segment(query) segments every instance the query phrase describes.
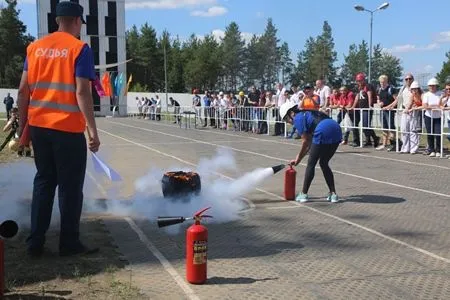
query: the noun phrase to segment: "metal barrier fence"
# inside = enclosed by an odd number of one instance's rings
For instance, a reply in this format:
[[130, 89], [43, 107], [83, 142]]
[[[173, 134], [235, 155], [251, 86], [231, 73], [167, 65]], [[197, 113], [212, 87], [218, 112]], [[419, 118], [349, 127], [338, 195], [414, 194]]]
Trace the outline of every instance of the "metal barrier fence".
[[[353, 141], [358, 143], [360, 148], [364, 146], [364, 136], [371, 136], [373, 131], [381, 131], [388, 135], [388, 139], [395, 140], [395, 152], [401, 152], [401, 143], [411, 143], [407, 152], [418, 152], [421, 137], [426, 136], [428, 144], [434, 145], [434, 152], [443, 154], [445, 140], [450, 140], [450, 111], [441, 109], [419, 110], [406, 111], [402, 109], [384, 110], [376, 108], [356, 109], [349, 111], [338, 109], [325, 109], [326, 113], [340, 124], [344, 131], [344, 136], [353, 134]], [[279, 116], [279, 108], [253, 107], [234, 107], [230, 108], [220, 107], [170, 107], [168, 112], [155, 107], [144, 108], [140, 112], [134, 107], [128, 107], [128, 116], [152, 120], [171, 122], [187, 129], [192, 126], [210, 126], [222, 130], [249, 131], [255, 133], [269, 135], [273, 133], [278, 135], [293, 136], [292, 126], [282, 121]]]

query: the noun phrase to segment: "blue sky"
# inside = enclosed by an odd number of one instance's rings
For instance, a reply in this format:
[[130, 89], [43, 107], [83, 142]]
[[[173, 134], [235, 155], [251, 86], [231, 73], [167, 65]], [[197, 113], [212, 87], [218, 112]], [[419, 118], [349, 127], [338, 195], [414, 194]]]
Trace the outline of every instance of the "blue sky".
[[[362, 39], [369, 40], [369, 26], [370, 14], [366, 12], [359, 12], [354, 9], [354, 5], [359, 4], [370, 10], [376, 9], [384, 0], [225, 0], [126, 0], [126, 25], [128, 29], [135, 23], [138, 27], [147, 22], [155, 28], [159, 35], [164, 29], [185, 39], [192, 33], [201, 36], [212, 32], [219, 37], [230, 22], [235, 21], [246, 38], [254, 34], [263, 34], [267, 20], [270, 16], [278, 30], [279, 40], [288, 42], [293, 58], [302, 49], [305, 41], [310, 36], [315, 36], [321, 32], [323, 21], [327, 20], [332, 28], [339, 61], [341, 63], [350, 43], [359, 43]], [[450, 50], [450, 0], [431, 0], [427, 2], [431, 6], [425, 6], [423, 1], [401, 0], [391, 0], [388, 9], [374, 12], [373, 43], [379, 43], [393, 54], [401, 58], [405, 73], [410, 71], [416, 74], [427, 72], [435, 73], [440, 71], [446, 52]], [[19, 0], [22, 21], [26, 24], [30, 33], [37, 36], [36, 0]]]

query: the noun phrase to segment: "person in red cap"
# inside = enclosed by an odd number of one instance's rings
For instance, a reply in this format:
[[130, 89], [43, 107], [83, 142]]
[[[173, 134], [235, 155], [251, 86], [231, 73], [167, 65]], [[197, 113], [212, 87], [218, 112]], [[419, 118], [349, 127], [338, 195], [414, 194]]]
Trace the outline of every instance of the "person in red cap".
[[[356, 82], [358, 86], [358, 93], [351, 109], [359, 108], [362, 109], [362, 120], [363, 132], [366, 138], [364, 146], [368, 146], [372, 145], [371, 137], [373, 140], [373, 145], [375, 148], [378, 147], [380, 138], [376, 135], [373, 129], [370, 129], [371, 125], [371, 121], [373, 116], [373, 105], [376, 101], [376, 91], [374, 87], [369, 83], [367, 83], [366, 78], [364, 73], [358, 73], [355, 77]], [[353, 110], [350, 114], [354, 114], [353, 118], [354, 120], [353, 124], [354, 128], [353, 135], [359, 135], [358, 131], [359, 117], [359, 111]], [[354, 148], [360, 146], [354, 144]]]

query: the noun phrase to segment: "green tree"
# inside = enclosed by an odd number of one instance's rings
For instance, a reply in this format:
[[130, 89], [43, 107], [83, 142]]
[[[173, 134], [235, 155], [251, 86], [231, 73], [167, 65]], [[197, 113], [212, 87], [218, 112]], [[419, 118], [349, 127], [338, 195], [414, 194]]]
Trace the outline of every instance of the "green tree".
[[332, 29], [328, 22], [324, 21], [321, 35], [316, 38], [313, 52], [313, 56], [310, 62], [312, 65], [311, 69], [312, 73], [311, 75], [315, 77], [309, 80], [314, 81], [317, 79], [323, 79], [331, 83], [335, 82], [336, 76], [336, 68], [334, 65], [337, 59], [337, 54], [334, 48], [334, 40], [332, 36]]
[[243, 78], [243, 69], [245, 50], [245, 44], [238, 26], [235, 22], [231, 22], [226, 28], [224, 37], [222, 41], [221, 49], [223, 56], [222, 64], [221, 68], [222, 68], [225, 81], [225, 89], [231, 88], [232, 90], [236, 90]]
[[400, 59], [388, 53], [382, 53], [380, 60], [379, 71], [379, 75], [376, 77], [373, 79], [377, 80], [380, 75], [387, 75], [388, 77], [389, 84], [390, 84], [395, 87], [401, 84], [401, 77], [403, 72], [403, 68], [401, 65]]
[[264, 71], [263, 76], [261, 79], [263, 85], [267, 88], [273, 88], [276, 83], [278, 76], [278, 65], [280, 61], [279, 51], [278, 46], [279, 39], [277, 37], [277, 30], [271, 18], [269, 18], [264, 33], [259, 40], [260, 44], [261, 57], [261, 61], [258, 62], [264, 65]]
[[445, 54], [446, 58], [446, 61], [444, 61], [440, 72], [436, 75], [436, 77], [440, 84], [441, 88], [444, 88], [446, 83], [450, 82], [450, 51], [449, 51]]
[[159, 46], [156, 32], [154, 28], [146, 23], [141, 27], [141, 32], [139, 42], [139, 47], [140, 61], [142, 61], [142, 66], [144, 73], [144, 81], [140, 83], [144, 85], [148, 85], [151, 90], [155, 91], [159, 91], [163, 90], [164, 85], [163, 66], [161, 52], [157, 50], [161, 49]]
[[372, 59], [371, 74], [371, 78], [372, 84], [378, 84], [378, 79], [383, 73], [382, 69], [383, 59], [383, 55], [382, 48], [380, 44], [378, 44], [373, 47]]
[[219, 49], [219, 45], [212, 34], [208, 34], [200, 43], [196, 38], [191, 37], [191, 43], [190, 41], [191, 48], [185, 48], [187, 52], [191, 52], [192, 55], [187, 56], [185, 68], [185, 81], [187, 86], [192, 90], [192, 88], [199, 88], [202, 90], [215, 88], [220, 73], [221, 57]]
[[245, 86], [255, 85], [260, 88], [263, 83], [264, 72], [263, 53], [263, 47], [259, 37], [253, 35], [250, 41], [247, 46], [245, 53], [245, 63], [244, 68], [246, 76], [245, 77]]
[[20, 10], [17, 9], [17, 0], [6, 0], [6, 7], [0, 10], [0, 87], [7, 88], [18, 88], [23, 68], [23, 65], [26, 54], [26, 47], [35, 39], [30, 35], [26, 33], [26, 27], [19, 18]]
[[126, 32], [126, 43], [127, 59], [133, 59], [127, 65], [127, 74], [133, 74], [133, 84], [139, 84], [139, 86], [143, 86], [145, 82], [145, 71], [144, 66], [143, 68], [144, 63], [142, 59], [143, 56], [140, 52], [141, 48], [140, 43], [140, 33], [135, 25], [131, 29]]
[[318, 36], [316, 38], [310, 37], [306, 40], [304, 48], [298, 55], [297, 60], [297, 66], [294, 73], [295, 78], [290, 77], [294, 81], [300, 84], [305, 83], [312, 83], [319, 79], [323, 79], [333, 84], [337, 79], [337, 69], [334, 65], [337, 59], [337, 54], [334, 48], [334, 43], [331, 26], [325, 21], [322, 28], [322, 33]]
[[367, 74], [367, 71], [369, 52], [367, 43], [363, 40], [359, 45], [353, 44], [349, 45], [349, 51], [347, 55], [344, 55], [344, 63], [341, 68], [341, 72], [340, 76], [343, 82], [342, 83], [347, 85], [351, 88], [353, 88], [355, 83], [354, 79], [356, 74], [360, 72], [363, 72]]
[[170, 50], [168, 72], [168, 90], [171, 92], [182, 93], [186, 91], [184, 79], [184, 67], [181, 47], [181, 43], [178, 36], [173, 42]]
[[280, 66], [281, 80], [284, 83], [288, 83], [290, 80], [291, 74], [293, 73], [294, 69], [294, 64], [292, 63], [291, 54], [289, 47], [287, 42], [283, 42], [279, 50], [280, 63], [279, 66]]
[[304, 49], [298, 53], [297, 60], [297, 65], [294, 71], [294, 73], [291, 77], [291, 82], [303, 85], [307, 83], [311, 83], [318, 78], [314, 75], [312, 60], [313, 60], [316, 43], [313, 37], [309, 37], [305, 43]]

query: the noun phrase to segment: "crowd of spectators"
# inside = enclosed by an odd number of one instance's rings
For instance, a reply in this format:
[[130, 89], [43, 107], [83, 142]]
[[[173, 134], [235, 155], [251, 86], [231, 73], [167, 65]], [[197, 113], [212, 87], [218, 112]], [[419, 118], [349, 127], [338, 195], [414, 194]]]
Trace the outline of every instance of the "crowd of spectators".
[[[364, 73], [359, 73], [355, 76], [356, 86], [353, 90], [346, 86], [330, 87], [322, 80], [316, 80], [315, 85], [307, 84], [301, 87], [293, 83], [288, 90], [282, 83], [278, 83], [274, 90], [257, 89], [254, 85], [245, 93], [204, 91], [201, 95], [198, 90], [193, 90], [192, 107], [182, 107], [172, 96], [169, 103], [174, 107], [175, 123], [182, 122], [180, 113], [183, 109], [193, 111], [203, 127], [209, 126], [214, 128], [239, 130], [259, 134], [267, 134], [269, 129], [273, 136], [286, 136], [286, 138], [299, 138], [295, 132], [295, 128], [285, 133], [285, 124], [280, 120], [278, 108], [284, 103], [290, 101], [298, 104], [299, 108], [325, 111], [345, 129], [342, 144], [357, 147], [361, 146], [360, 136], [364, 136], [363, 147], [373, 147], [378, 151], [394, 151], [398, 145], [399, 153], [418, 154], [422, 135], [426, 136], [426, 146], [422, 153], [431, 157], [450, 157], [442, 153], [441, 140], [442, 133], [450, 142], [450, 133], [445, 135], [445, 122], [450, 129], [450, 82], [446, 83], [445, 90], [438, 90], [439, 83], [434, 77], [428, 81], [428, 91], [423, 91], [412, 74], [406, 74], [402, 88], [396, 88], [389, 84], [389, 78], [385, 75], [380, 76], [376, 85], [369, 84]], [[157, 95], [155, 100], [137, 99], [140, 113], [147, 118], [160, 120], [160, 101]], [[379, 118], [376, 126], [372, 125], [374, 118]], [[352, 142], [348, 141], [352, 133]]]

